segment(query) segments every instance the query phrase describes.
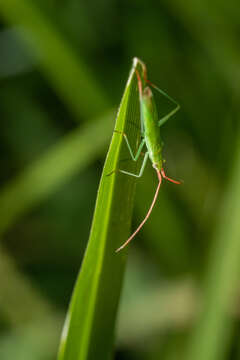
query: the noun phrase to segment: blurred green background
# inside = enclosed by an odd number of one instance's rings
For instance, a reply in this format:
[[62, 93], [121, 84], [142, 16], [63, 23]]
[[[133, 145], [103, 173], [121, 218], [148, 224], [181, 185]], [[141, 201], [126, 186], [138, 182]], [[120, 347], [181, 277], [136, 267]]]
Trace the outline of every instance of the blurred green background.
[[[236, 1], [198, 1], [120, 1], [106, 0], [91, 2], [82, 2], [78, 0], [59, 1], [0, 0], [0, 112], [1, 183], [0, 194], [0, 269], [1, 279], [0, 302], [0, 360], [25, 359], [55, 359], [64, 318], [88, 238], [101, 171], [113, 128], [116, 111], [120, 101], [133, 57], [137, 56], [146, 63], [151, 80], [181, 104], [181, 111], [161, 129], [164, 142], [165, 170], [170, 177], [183, 179], [183, 184], [179, 187], [164, 183], [158, 203], [145, 227], [130, 246], [128, 264], [117, 328], [116, 347], [116, 358], [125, 360], [186, 359], [189, 354], [199, 354], [194, 359], [226, 359], [240, 358], [239, 335], [239, 312], [237, 301], [240, 252], [240, 235], [238, 195], [240, 190], [239, 152], [240, 28], [240, 7]], [[151, 201], [156, 183], [156, 175], [149, 164], [144, 176], [138, 181], [133, 226], [137, 225], [143, 217]], [[165, 102], [156, 94], [160, 116], [168, 110]], [[201, 355], [201, 344], [211, 355]], [[198, 319], [201, 308], [205, 309]]]

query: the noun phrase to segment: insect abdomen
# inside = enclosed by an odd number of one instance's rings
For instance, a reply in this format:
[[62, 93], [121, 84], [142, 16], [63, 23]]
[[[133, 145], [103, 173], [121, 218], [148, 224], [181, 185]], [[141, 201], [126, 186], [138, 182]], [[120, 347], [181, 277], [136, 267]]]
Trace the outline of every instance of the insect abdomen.
[[162, 167], [162, 143], [160, 135], [160, 131], [158, 125], [158, 116], [157, 111], [150, 88], [146, 87], [143, 96], [142, 110], [142, 114], [144, 123], [144, 128], [146, 144], [147, 148], [148, 148], [149, 156], [153, 164], [157, 166], [160, 170]]

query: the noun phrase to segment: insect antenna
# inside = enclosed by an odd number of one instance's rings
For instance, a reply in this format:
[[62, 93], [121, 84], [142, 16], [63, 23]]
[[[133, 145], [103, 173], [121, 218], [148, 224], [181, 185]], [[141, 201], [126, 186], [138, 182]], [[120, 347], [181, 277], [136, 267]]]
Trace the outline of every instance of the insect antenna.
[[157, 188], [151, 205], [144, 219], [135, 231], [126, 241], [126, 242], [117, 249], [116, 252], [118, 252], [121, 250], [133, 239], [143, 226], [149, 217], [156, 202], [160, 188], [162, 180], [162, 178], [161, 171], [155, 167], [157, 173], [158, 179], [159, 180]]

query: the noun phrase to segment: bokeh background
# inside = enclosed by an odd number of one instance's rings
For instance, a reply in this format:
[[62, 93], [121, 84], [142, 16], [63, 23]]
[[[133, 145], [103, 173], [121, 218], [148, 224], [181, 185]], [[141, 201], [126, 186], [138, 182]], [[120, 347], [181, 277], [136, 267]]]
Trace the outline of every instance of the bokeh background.
[[[0, 273], [1, 279], [0, 302], [0, 360], [48, 360], [55, 359], [64, 318], [88, 238], [101, 171], [111, 137], [115, 116], [134, 56], [143, 60], [148, 66], [149, 78], [181, 104], [181, 111], [161, 129], [164, 144], [165, 170], [169, 176], [183, 180], [181, 187], [164, 183], [158, 204], [147, 224], [131, 245], [117, 329], [115, 358], [124, 360], [185, 359], [198, 334], [198, 310], [202, 307], [205, 283], [214, 289], [219, 268], [224, 270], [226, 284], [237, 283], [238, 270], [236, 257], [240, 258], [237, 200], [240, 181], [237, 169], [238, 164], [240, 65], [240, 6], [235, 0], [217, 1], [195, 0], [191, 2], [176, 0], [123, 1], [35, 0], [10, 0], [5, 3], [0, 0], [0, 150], [0, 182]], [[217, 347], [223, 359], [236, 359], [240, 357], [239, 338], [239, 310], [236, 296], [232, 295], [230, 313], [223, 337]], [[151, 201], [157, 181], [150, 163], [144, 175], [138, 182], [133, 227], [143, 218]], [[224, 245], [218, 243], [223, 218], [225, 221], [225, 241], [236, 244], [231, 248], [228, 263], [224, 264]], [[166, 114], [160, 96], [156, 94], [160, 115]], [[216, 334], [222, 325], [219, 313], [215, 318]], [[222, 296], [216, 284], [216, 299]], [[236, 227], [228, 226], [233, 216]]]

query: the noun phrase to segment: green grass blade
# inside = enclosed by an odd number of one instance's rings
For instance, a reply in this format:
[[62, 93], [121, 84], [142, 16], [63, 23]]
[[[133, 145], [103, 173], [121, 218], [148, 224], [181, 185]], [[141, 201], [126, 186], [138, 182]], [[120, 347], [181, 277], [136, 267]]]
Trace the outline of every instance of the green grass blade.
[[104, 91], [98, 85], [88, 68], [73, 49], [54, 27], [54, 26], [34, 3], [32, 0], [7, 0], [9, 1], [0, 0], [0, 15], [8, 22], [15, 25], [19, 25], [25, 40], [30, 47], [40, 60], [41, 67], [54, 88], [77, 118], [80, 116], [92, 117], [97, 115], [110, 105], [104, 95]]
[[[110, 176], [105, 176], [119, 166], [119, 161], [129, 158], [123, 138], [120, 134], [114, 133], [105, 164], [99, 188], [95, 211], [88, 245], [81, 269], [74, 291], [63, 332], [58, 359], [63, 360], [110, 359], [113, 345], [115, 321], [126, 258], [124, 251], [118, 254], [114, 252], [128, 237], [130, 228], [135, 180], [134, 178], [120, 173], [115, 173]], [[119, 110], [116, 122], [116, 130], [127, 132], [132, 145], [136, 147], [139, 137], [139, 101], [136, 77], [134, 73], [134, 66], [140, 66], [135, 59], [134, 64], [127, 84]], [[136, 165], [133, 161], [125, 162], [121, 167], [131, 171], [135, 171]]]
[[44, 155], [43, 155], [36, 161], [27, 168], [17, 177], [0, 190], [0, 206], [1, 210], [0, 225], [0, 233], [1, 235], [21, 216], [45, 199], [60, 186], [68, 180], [81, 169], [84, 169], [99, 153], [106, 146], [107, 140], [111, 135], [113, 112], [110, 113], [83, 126], [66, 136]]
[[240, 224], [239, 220], [240, 208], [240, 142], [238, 138], [237, 147], [237, 156], [235, 159], [234, 171], [222, 204], [219, 221], [214, 238], [214, 244], [210, 258], [203, 307], [200, 319], [198, 321], [190, 346], [188, 360], [220, 360], [225, 358], [227, 348], [234, 324], [230, 313], [233, 302], [234, 295], [236, 295], [237, 287], [239, 282], [240, 258]]

